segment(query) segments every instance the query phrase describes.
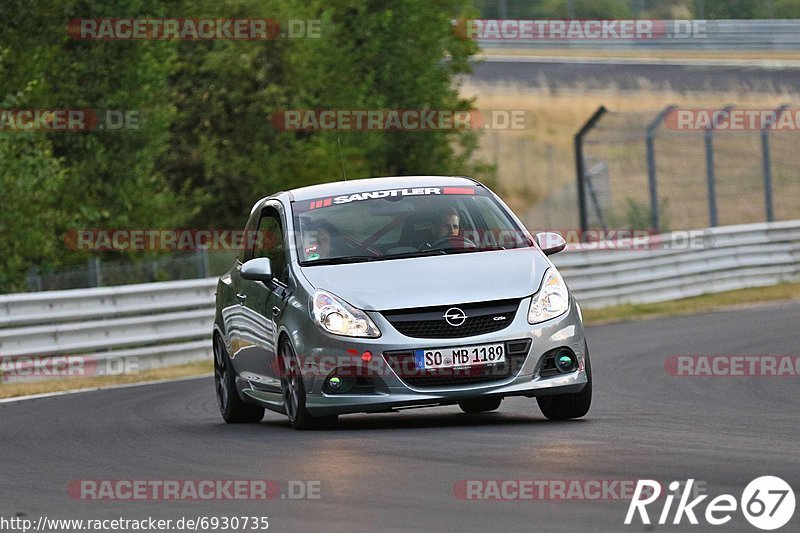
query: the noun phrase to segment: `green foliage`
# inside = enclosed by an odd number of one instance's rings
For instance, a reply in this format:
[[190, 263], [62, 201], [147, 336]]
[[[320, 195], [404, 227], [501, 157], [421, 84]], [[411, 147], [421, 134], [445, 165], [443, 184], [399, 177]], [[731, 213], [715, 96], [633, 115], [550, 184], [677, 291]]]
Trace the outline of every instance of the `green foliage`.
[[[292, 187], [341, 179], [339, 141], [349, 178], [378, 175], [475, 173], [484, 177], [489, 175], [489, 167], [469, 164], [477, 140], [473, 132], [290, 132], [275, 130], [270, 117], [282, 110], [339, 109], [470, 109], [471, 102], [460, 99], [452, 77], [469, 69], [468, 57], [477, 50], [474, 42], [458, 38], [449, 21], [470, 13], [460, 11], [458, 1], [407, 0], [403, 2], [315, 1], [287, 8], [285, 3], [245, 1], [237, 3], [236, 17], [262, 16], [265, 11], [278, 19], [319, 19], [321, 38], [283, 39], [267, 42], [244, 42], [180, 43], [172, 88], [179, 115], [172, 128], [172, 150], [160, 161], [174, 186], [205, 189], [212, 199], [195, 219], [209, 224], [238, 227], [249, 206], [260, 197]], [[214, 13], [216, 4], [208, 4], [205, 11]]]
[[31, 265], [45, 265], [57, 263], [61, 254], [59, 228], [64, 228], [65, 216], [60, 204], [66, 185], [66, 173], [61, 161], [53, 156], [46, 140], [32, 133], [16, 133], [12, 135], [0, 135], [0, 190], [2, 194], [2, 208], [0, 212], [0, 226], [3, 236], [0, 240], [0, 256], [3, 260], [0, 270], [0, 290], [8, 292], [25, 289], [25, 274]]
[[[632, 14], [632, 0], [506, 0], [506, 17], [514, 18], [630, 18]], [[483, 18], [500, 18], [504, 15], [500, 12], [498, 0], [483, 0], [478, 3]]]
[[[87, 255], [68, 250], [62, 239], [69, 229], [100, 228], [240, 227], [252, 203], [260, 197], [291, 187], [340, 179], [339, 139], [349, 178], [397, 174], [469, 174], [486, 179], [492, 177], [492, 167], [472, 160], [477, 141], [476, 132], [285, 132], [275, 129], [269, 120], [275, 111], [295, 109], [471, 109], [472, 102], [460, 98], [454, 77], [469, 70], [469, 56], [477, 51], [474, 41], [459, 38], [450, 21], [478, 15], [455, 0], [357, 1], [179, 0], [167, 6], [156, 0], [109, 0], [100, 4], [86, 0], [3, 0], [0, 9], [0, 71], [0, 109], [113, 109], [139, 112], [140, 125], [137, 131], [101, 132], [0, 132], [0, 229], [4, 236], [1, 245], [0, 292], [23, 289], [25, 272], [32, 267], [51, 269], [84, 263]], [[320, 20], [320, 38], [280, 39], [269, 41], [81, 41], [72, 39], [65, 30], [69, 19], [88, 17], [256, 18]]]
[[573, 11], [570, 15], [569, 8], [569, 2], [566, 0], [543, 0], [542, 7], [545, 16], [553, 18], [565, 18], [569, 17], [578, 18], [631, 18], [632, 14], [628, 0], [572, 0], [572, 7]]

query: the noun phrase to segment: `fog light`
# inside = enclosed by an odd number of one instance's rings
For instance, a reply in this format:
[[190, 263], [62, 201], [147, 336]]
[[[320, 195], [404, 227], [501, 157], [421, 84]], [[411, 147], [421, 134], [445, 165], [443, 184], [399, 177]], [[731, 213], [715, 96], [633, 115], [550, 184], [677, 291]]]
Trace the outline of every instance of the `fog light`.
[[571, 352], [565, 351], [561, 351], [556, 355], [555, 362], [557, 370], [561, 373], [565, 373], [572, 372], [577, 366], [577, 361], [575, 357]]
[[333, 375], [327, 379], [323, 388], [323, 392], [334, 394], [343, 394], [349, 392], [355, 384], [355, 379], [350, 376]]

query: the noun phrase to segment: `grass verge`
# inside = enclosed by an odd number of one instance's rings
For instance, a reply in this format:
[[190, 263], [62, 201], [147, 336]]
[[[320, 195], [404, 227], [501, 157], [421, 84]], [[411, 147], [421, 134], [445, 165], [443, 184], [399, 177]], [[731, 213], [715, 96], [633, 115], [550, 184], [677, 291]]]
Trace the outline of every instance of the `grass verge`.
[[6, 398], [87, 388], [102, 387], [131, 383], [193, 376], [213, 373], [213, 366], [211, 360], [143, 371], [137, 373], [107, 376], [83, 377], [63, 377], [57, 380], [50, 380], [23, 382], [0, 383], [0, 398]]
[[583, 309], [584, 322], [588, 325], [600, 325], [626, 321], [695, 314], [771, 302], [792, 301], [800, 301], [800, 283], [785, 283], [766, 287], [742, 289], [652, 304], [629, 304], [597, 309]]

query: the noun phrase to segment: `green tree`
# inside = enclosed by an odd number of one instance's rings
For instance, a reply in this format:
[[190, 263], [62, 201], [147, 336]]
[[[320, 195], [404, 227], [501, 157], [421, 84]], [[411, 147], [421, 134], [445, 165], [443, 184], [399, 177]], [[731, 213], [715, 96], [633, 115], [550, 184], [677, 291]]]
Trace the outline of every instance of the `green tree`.
[[[100, 5], [78, 0], [59, 2], [9, 0], [0, 5], [2, 19], [15, 22], [0, 29], [0, 93], [3, 109], [108, 109], [132, 111], [140, 115], [139, 131], [101, 132], [34, 132], [27, 134], [2, 131], [4, 156], [21, 158], [16, 162], [4, 159], [4, 195], [2, 205], [5, 247], [22, 254], [23, 262], [7, 257], [2, 271], [5, 279], [19, 279], [29, 266], [50, 268], [84, 262], [87, 254], [70, 251], [62, 240], [68, 229], [107, 227], [169, 227], [188, 219], [186, 204], [155, 167], [155, 159], [165, 151], [174, 110], [172, 102], [162, 96], [168, 93], [168, 75], [172, 68], [174, 43], [152, 42], [75, 41], [66, 33], [68, 20], [88, 15], [113, 17], [122, 13], [159, 15], [159, 2], [117, 0]], [[58, 201], [42, 215], [31, 218], [30, 206], [43, 206], [45, 192]], [[6, 231], [6, 222], [28, 223], [27, 231]], [[37, 183], [36, 192], [23, 187], [26, 181]], [[32, 242], [37, 243], [38, 252], [29, 249]]]
[[[341, 179], [338, 144], [340, 140], [348, 177], [395, 174], [476, 172], [489, 177], [489, 167], [469, 163], [477, 140], [475, 132], [285, 132], [272, 127], [271, 116], [282, 109], [469, 109], [472, 103], [459, 97], [454, 77], [469, 70], [468, 57], [477, 50], [474, 42], [457, 37], [450, 22], [469, 13], [461, 10], [459, 2], [448, 0], [362, 3], [354, 0], [331, 2], [316, 1], [291, 5], [278, 2], [236, 2], [234, 17], [270, 16], [284, 22], [289, 19], [320, 20], [320, 38], [282, 39], [266, 42], [238, 42], [180, 43], [176, 73], [172, 77], [173, 101], [177, 103], [178, 117], [172, 128], [171, 149], [160, 164], [174, 184], [187, 183], [207, 191], [212, 201], [204, 205], [197, 222], [238, 227], [249, 206], [261, 196], [292, 187]], [[217, 4], [203, 4], [203, 12], [216, 15]]]
[[[5, 0], [0, 6], [0, 16], [11, 23], [0, 26], [0, 95], [4, 108], [128, 110], [140, 113], [140, 125], [137, 131], [1, 133], [3, 199], [0, 207], [6, 257], [1, 280], [20, 280], [29, 267], [54, 268], [84, 262], [87, 255], [67, 250], [62, 237], [70, 229], [113, 227], [155, 228], [189, 224], [207, 227], [239, 227], [248, 208], [258, 197], [292, 187], [340, 179], [339, 138], [349, 178], [371, 175], [426, 173], [463, 174], [491, 177], [491, 168], [471, 160], [478, 138], [473, 131], [407, 132], [283, 132], [269, 120], [277, 111], [292, 109], [411, 109], [468, 110], [474, 104], [460, 97], [454, 79], [469, 70], [469, 58], [477, 49], [473, 41], [461, 39], [452, 28], [452, 19], [476, 16], [455, 0], [415, 0], [362, 2], [353, 0], [295, 2], [244, 0], [183, 0], [166, 6], [155, 0], [112, 0], [99, 4], [85, 0]], [[68, 36], [67, 21], [85, 16], [157, 18], [241, 17], [320, 21], [320, 37], [263, 41], [79, 41]], [[47, 214], [30, 218], [43, 209]]]

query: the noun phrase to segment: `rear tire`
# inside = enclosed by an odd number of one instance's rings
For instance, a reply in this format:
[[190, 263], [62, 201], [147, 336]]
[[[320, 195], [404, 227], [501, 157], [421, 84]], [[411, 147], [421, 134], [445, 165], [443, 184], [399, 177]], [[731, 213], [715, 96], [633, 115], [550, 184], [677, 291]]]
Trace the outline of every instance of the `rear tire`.
[[587, 382], [583, 389], [578, 393], [555, 395], [542, 396], [537, 398], [537, 402], [544, 416], [549, 420], [563, 420], [576, 418], [580, 418], [586, 415], [590, 409], [592, 397], [592, 382], [591, 367], [588, 347], [585, 343], [585, 361], [587, 378]]
[[284, 410], [291, 425], [295, 430], [317, 429], [334, 425], [338, 418], [336, 415], [324, 417], [313, 417], [306, 408], [306, 394], [303, 381], [294, 351], [288, 339], [284, 338], [281, 343], [281, 357], [283, 361], [283, 375], [281, 381], [284, 403]]
[[215, 387], [218, 405], [223, 418], [228, 423], [256, 423], [262, 420], [265, 412], [264, 408], [255, 405], [244, 403], [239, 396], [235, 381], [235, 372], [221, 337], [215, 336], [213, 344], [214, 358], [214, 373]]
[[467, 400], [459, 402], [459, 406], [464, 413], [474, 414], [493, 411], [499, 408], [503, 398], [480, 398], [478, 399]]

